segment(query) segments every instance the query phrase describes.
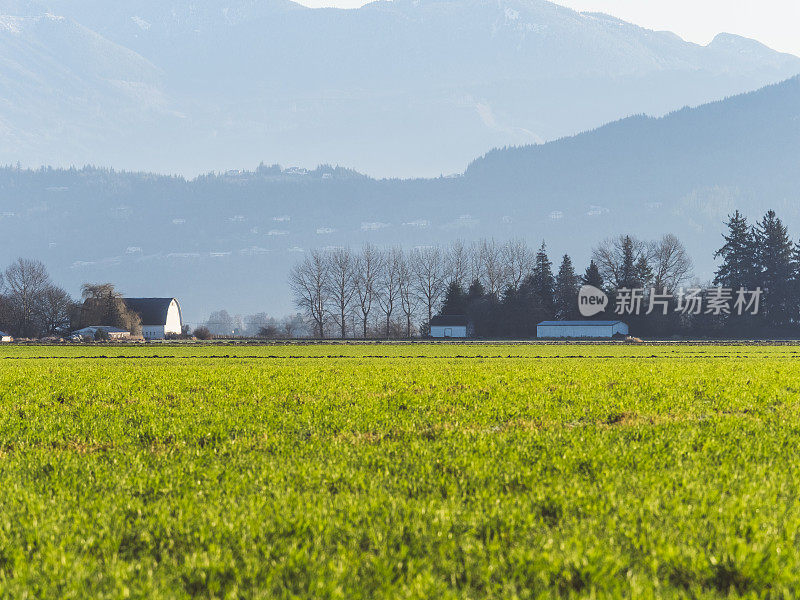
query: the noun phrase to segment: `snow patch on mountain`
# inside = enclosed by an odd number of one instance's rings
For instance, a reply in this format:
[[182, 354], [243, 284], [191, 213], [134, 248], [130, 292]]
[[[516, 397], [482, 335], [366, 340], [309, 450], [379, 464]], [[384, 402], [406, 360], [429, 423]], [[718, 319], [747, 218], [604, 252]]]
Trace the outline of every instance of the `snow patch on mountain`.
[[22, 26], [23, 18], [4, 15], [0, 15], [0, 32], [5, 32], [18, 35], [22, 32]]
[[137, 16], [132, 16], [131, 19], [142, 31], [147, 31], [151, 29], [152, 25], [147, 21]]

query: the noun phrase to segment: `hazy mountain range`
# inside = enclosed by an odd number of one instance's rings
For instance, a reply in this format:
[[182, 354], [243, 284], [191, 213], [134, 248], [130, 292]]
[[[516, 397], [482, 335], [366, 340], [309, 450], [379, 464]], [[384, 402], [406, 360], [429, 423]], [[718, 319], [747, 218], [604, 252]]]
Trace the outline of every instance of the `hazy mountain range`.
[[331, 161], [376, 176], [428, 176], [462, 171], [470, 160], [493, 147], [538, 143], [583, 131], [631, 114], [661, 115], [686, 105], [696, 105], [785, 79], [800, 72], [800, 59], [773, 51], [754, 41], [723, 33], [706, 47], [688, 43], [671, 33], [650, 31], [601, 14], [581, 14], [542, 0], [402, 0], [374, 3], [357, 10], [309, 9], [285, 0], [132, 0], [120, 3], [97, 0], [0, 0], [0, 163], [71, 165], [91, 164], [185, 174], [254, 165], [261, 161], [310, 166]]
[[194, 179], [102, 170], [0, 170], [0, 261], [6, 263], [18, 255], [40, 258], [49, 266], [55, 278], [75, 293], [84, 281], [113, 281], [132, 296], [178, 295], [190, 320], [195, 322], [222, 307], [245, 314], [265, 310], [284, 313], [292, 309], [285, 274], [304, 249], [328, 246], [378, 244], [430, 245], [457, 239], [524, 237], [535, 247], [545, 238], [554, 260], [568, 251], [581, 269], [586, 265], [592, 245], [607, 236], [627, 232], [646, 238], [673, 231], [686, 243], [696, 261], [696, 275], [707, 279], [713, 271], [713, 251], [719, 247], [725, 216], [736, 208], [757, 219], [768, 208], [776, 209], [796, 238], [800, 235], [800, 77], [758, 91], [658, 118], [631, 117], [583, 134], [542, 145], [496, 150], [473, 162], [462, 176], [407, 180], [376, 180], [350, 170], [324, 167], [311, 171], [264, 166], [253, 172], [233, 172]]

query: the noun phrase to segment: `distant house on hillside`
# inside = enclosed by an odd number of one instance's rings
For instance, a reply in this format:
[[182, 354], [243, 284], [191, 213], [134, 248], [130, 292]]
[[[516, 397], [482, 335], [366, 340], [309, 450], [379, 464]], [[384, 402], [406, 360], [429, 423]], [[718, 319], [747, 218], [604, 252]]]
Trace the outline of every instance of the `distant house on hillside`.
[[11, 342], [13, 341], [13, 337], [11, 335], [4, 332], [0, 331], [0, 343], [6, 343]]
[[473, 327], [471, 323], [465, 315], [439, 315], [432, 318], [430, 324], [430, 336], [433, 338], [466, 338], [470, 337], [474, 334]]
[[628, 335], [629, 331], [628, 326], [624, 323], [620, 321], [543, 321], [537, 325], [537, 338], [611, 338], [617, 335]]
[[173, 298], [123, 298], [127, 308], [139, 314], [141, 318], [142, 336], [146, 339], [163, 339], [168, 335], [174, 334], [178, 335], [182, 333], [182, 315], [180, 305], [177, 299]]

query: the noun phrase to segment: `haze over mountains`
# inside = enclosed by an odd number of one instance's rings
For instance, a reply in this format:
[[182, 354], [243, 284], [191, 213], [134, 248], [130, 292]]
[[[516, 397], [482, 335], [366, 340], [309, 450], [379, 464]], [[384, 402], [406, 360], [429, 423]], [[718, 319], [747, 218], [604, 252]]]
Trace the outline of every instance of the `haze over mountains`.
[[175, 295], [181, 298], [188, 321], [197, 322], [218, 307], [245, 314], [261, 311], [288, 312], [292, 307], [285, 276], [304, 248], [364, 244], [436, 245], [457, 239], [525, 237], [532, 246], [546, 239], [553, 259], [568, 251], [581, 269], [585, 267], [592, 246], [605, 237], [628, 231], [646, 239], [674, 232], [688, 245], [700, 278], [709, 278], [713, 271], [713, 251], [719, 247], [725, 216], [736, 208], [755, 219], [773, 207], [796, 238], [800, 235], [800, 77], [752, 93], [671, 114], [663, 118], [633, 117], [573, 137], [542, 145], [493, 151], [473, 162], [461, 177], [408, 180], [376, 180], [349, 170], [324, 167], [308, 172], [264, 166], [257, 171], [207, 176], [194, 179], [93, 170], [0, 170], [0, 259], [4, 264], [19, 255], [41, 258], [57, 279], [75, 293], [84, 281], [114, 281], [130, 295]]
[[260, 161], [309, 166], [332, 161], [374, 176], [429, 176], [462, 171], [469, 161], [493, 147], [537, 143], [573, 134], [631, 114], [659, 115], [686, 105], [696, 105], [786, 79], [800, 72], [800, 59], [775, 52], [754, 41], [722, 33], [706, 47], [685, 42], [671, 33], [646, 30], [605, 15], [583, 14], [540, 0], [403, 0], [373, 3], [357, 10], [309, 9], [287, 1], [135, 0], [117, 3], [95, 0], [0, 0], [0, 163], [68, 165], [92, 164], [188, 175], [255, 164]]

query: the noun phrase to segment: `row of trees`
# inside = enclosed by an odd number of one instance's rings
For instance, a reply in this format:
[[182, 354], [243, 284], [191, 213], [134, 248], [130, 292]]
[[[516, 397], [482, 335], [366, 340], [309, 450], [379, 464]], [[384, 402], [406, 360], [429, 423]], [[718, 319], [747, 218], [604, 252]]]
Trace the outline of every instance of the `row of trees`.
[[209, 337], [242, 337], [272, 339], [287, 339], [308, 337], [308, 330], [306, 321], [301, 314], [283, 316], [279, 319], [262, 312], [245, 316], [233, 315], [225, 309], [211, 312], [207, 321], [199, 325], [195, 331], [207, 332]]
[[714, 254], [721, 262], [714, 279], [715, 284], [734, 289], [745, 288], [749, 289], [760, 288], [764, 290], [764, 302], [759, 318], [750, 320], [750, 327], [786, 328], [800, 325], [800, 241], [794, 245], [786, 227], [773, 211], [769, 210], [758, 223], [752, 226], [738, 210], [730, 216], [726, 224], [728, 230], [724, 237], [725, 244]]
[[63, 289], [53, 282], [44, 264], [36, 260], [18, 258], [0, 274], [0, 329], [14, 337], [35, 339], [64, 336], [73, 330], [89, 325], [109, 325], [130, 331], [134, 336], [141, 335], [141, 321], [138, 314], [128, 309], [121, 295], [112, 284], [83, 284], [81, 302], [76, 301]]
[[[800, 242], [793, 244], [786, 227], [772, 210], [753, 226], [738, 211], [729, 217], [722, 247], [714, 253], [720, 263], [712, 282], [692, 281], [693, 262], [681, 241], [671, 233], [651, 242], [628, 234], [605, 240], [594, 248], [589, 266], [577, 271], [571, 258], [564, 254], [555, 270], [543, 242], [536, 252], [522, 240], [507, 241], [483, 240], [473, 243], [456, 242], [447, 247], [416, 248], [410, 251], [367, 245], [357, 252], [347, 248], [311, 251], [291, 272], [290, 283], [297, 306], [306, 315], [316, 337], [408, 337], [426, 334], [431, 318], [437, 314], [465, 314], [473, 323], [480, 337], [534, 337], [536, 323], [546, 319], [579, 319], [577, 297], [581, 285], [591, 285], [607, 292], [612, 307], [596, 318], [617, 318], [613, 309], [619, 289], [644, 289], [642, 304], [646, 306], [652, 294], [670, 294], [668, 315], [627, 314], [621, 317], [638, 333], [646, 335], [787, 335], [800, 325]], [[699, 297], [709, 298], [711, 285], [727, 288], [734, 294], [740, 289], [762, 290], [760, 312], [750, 316], [680, 312], [680, 296], [684, 287], [702, 290]]]
[[[122, 294], [110, 283], [82, 285], [80, 301], [74, 300], [65, 290], [53, 283], [44, 264], [39, 261], [19, 258], [0, 273], [0, 330], [17, 338], [39, 339], [49, 337], [62, 337], [77, 329], [91, 325], [107, 325], [129, 331], [134, 337], [141, 336], [141, 317], [125, 305]], [[305, 320], [300, 314], [277, 319], [261, 313], [244, 317], [232, 316], [223, 310], [212, 313], [208, 321], [197, 329], [204, 338], [237, 336], [275, 339], [309, 336]]]
[[599, 288], [639, 284], [672, 287], [684, 281], [690, 274], [692, 265], [684, 247], [674, 235], [666, 235], [660, 240], [647, 243], [627, 235], [607, 240], [596, 248], [592, 262], [579, 277], [569, 255], [563, 255], [556, 276], [544, 242], [536, 252], [523, 240], [511, 240], [504, 243], [488, 240], [469, 243], [458, 241], [447, 247], [425, 247], [405, 251], [400, 248], [382, 249], [368, 244], [359, 251], [344, 248], [311, 251], [292, 270], [289, 281], [297, 305], [308, 318], [317, 337], [409, 337], [427, 332], [431, 318], [437, 314], [466, 314], [472, 318], [479, 336], [522, 336], [535, 334], [535, 323], [548, 318], [576, 318], [578, 289], [584, 282]]
[[19, 338], [36, 338], [61, 335], [68, 331], [77, 305], [66, 291], [52, 282], [45, 266], [39, 261], [20, 258], [7, 267], [0, 275], [0, 330]]
[[[578, 319], [577, 295], [580, 285], [591, 285], [607, 292], [613, 304], [618, 290], [636, 288], [674, 293], [691, 279], [692, 261], [679, 239], [671, 234], [649, 243], [628, 234], [603, 241], [594, 248], [589, 265], [578, 273], [569, 255], [562, 256], [555, 273], [544, 242], [535, 252], [524, 240], [463, 242], [407, 250], [367, 245], [357, 251], [346, 248], [311, 251], [292, 269], [289, 280], [296, 304], [303, 314], [276, 320], [262, 313], [242, 319], [222, 311], [212, 314], [205, 326], [211, 334], [271, 337], [407, 337], [426, 334], [432, 317], [437, 314], [465, 314], [472, 319], [478, 335], [485, 337], [526, 337], [535, 335], [535, 324], [544, 319]], [[720, 263], [712, 283], [735, 291], [740, 288], [764, 290], [760, 313], [750, 318], [733, 318], [726, 315], [679, 315], [675, 310], [663, 318], [627, 315], [623, 318], [639, 333], [666, 335], [688, 330], [695, 334], [775, 335], [800, 327], [800, 242], [793, 244], [786, 227], [772, 210], [753, 226], [738, 211], [729, 217], [722, 247], [714, 254]], [[88, 324], [110, 324], [139, 334], [140, 322], [111, 284], [84, 285], [80, 304], [52, 281], [42, 262], [20, 258], [0, 273], [0, 329], [20, 338], [56, 337]], [[614, 314], [608, 311], [600, 319]]]
[[508, 281], [521, 280], [531, 263], [532, 255], [524, 242], [516, 241], [501, 245], [493, 241], [485, 241], [468, 245], [458, 242], [447, 249], [428, 247], [405, 251], [399, 247], [383, 249], [367, 244], [357, 253], [348, 248], [310, 251], [291, 271], [289, 282], [297, 305], [307, 316], [317, 337], [370, 337], [375, 334], [390, 337], [410, 336], [418, 331], [419, 315], [427, 322], [435, 315], [448, 282], [453, 281], [466, 284], [475, 279], [482, 279], [492, 291], [499, 292]]

